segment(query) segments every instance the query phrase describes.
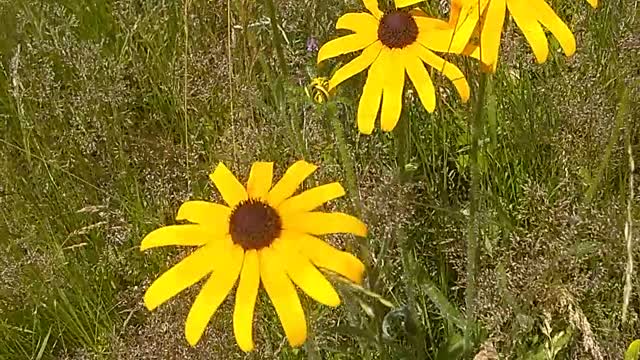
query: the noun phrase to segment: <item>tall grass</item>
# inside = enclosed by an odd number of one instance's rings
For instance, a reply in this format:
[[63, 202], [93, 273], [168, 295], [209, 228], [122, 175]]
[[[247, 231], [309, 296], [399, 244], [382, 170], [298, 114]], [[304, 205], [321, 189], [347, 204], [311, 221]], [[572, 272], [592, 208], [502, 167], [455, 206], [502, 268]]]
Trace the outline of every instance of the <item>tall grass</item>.
[[[305, 49], [309, 37], [323, 43], [337, 35], [333, 27], [339, 14], [359, 8], [359, 3], [340, 1], [209, 1], [165, 2], [108, 0], [33, 2], [14, 0], [0, 2], [0, 301], [0, 359], [111, 358], [115, 359], [242, 358], [232, 338], [230, 303], [222, 306], [199, 347], [189, 348], [181, 331], [193, 294], [182, 295], [152, 314], [141, 306], [142, 293], [150, 281], [182, 255], [169, 250], [143, 256], [136, 250], [143, 235], [160, 225], [172, 223], [179, 202], [216, 197], [206, 174], [221, 159], [242, 175], [254, 160], [275, 160], [280, 170], [299, 157], [323, 165], [313, 181], [339, 180], [347, 185], [349, 196], [334, 205], [361, 214], [372, 229], [361, 256], [368, 259], [368, 280], [362, 289], [335, 282], [345, 301], [336, 311], [305, 302], [313, 336], [301, 350], [285, 344], [274, 310], [263, 300], [258, 307], [255, 334], [258, 350], [248, 358], [298, 358], [337, 359], [418, 358], [427, 359], [490, 358], [496, 353], [512, 358], [543, 358], [556, 351], [555, 359], [620, 358], [630, 341], [638, 337], [637, 278], [626, 264], [638, 254], [632, 234], [622, 231], [638, 219], [636, 176], [629, 161], [638, 155], [640, 96], [637, 4], [630, 0], [604, 1], [595, 12], [582, 1], [551, 1], [578, 36], [578, 53], [566, 59], [551, 38], [552, 58], [544, 65], [534, 64], [529, 47], [512, 23], [508, 26], [499, 71], [486, 83], [482, 111], [460, 102], [444, 79], [437, 77], [438, 111], [427, 114], [411, 91], [406, 97], [401, 134], [358, 135], [354, 118], [364, 73], [345, 83], [328, 104], [318, 105], [305, 96], [304, 88], [315, 75], [329, 75], [338, 63], [315, 65], [315, 52]], [[474, 83], [478, 88], [477, 63], [453, 57]], [[625, 115], [620, 115], [618, 85], [629, 89]], [[355, 252], [362, 244], [335, 237]], [[433, 2], [423, 4], [433, 15], [440, 10]], [[465, 300], [469, 277], [477, 280]], [[466, 251], [467, 239], [476, 247]]]

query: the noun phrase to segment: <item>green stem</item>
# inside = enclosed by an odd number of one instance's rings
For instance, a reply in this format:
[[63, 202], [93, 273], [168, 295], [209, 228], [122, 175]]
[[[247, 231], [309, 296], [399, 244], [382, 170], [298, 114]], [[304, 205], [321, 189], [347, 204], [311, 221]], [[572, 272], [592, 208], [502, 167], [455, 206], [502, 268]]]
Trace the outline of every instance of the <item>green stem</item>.
[[276, 9], [273, 0], [265, 0], [265, 4], [267, 8], [269, 19], [270, 17], [270, 23], [273, 36], [272, 38], [274, 47], [276, 51], [276, 54], [280, 68], [284, 77], [288, 76], [288, 67], [284, 55], [284, 51], [282, 45], [283, 41], [278, 25], [279, 23], [277, 18]]
[[399, 181], [401, 185], [407, 181], [407, 165], [409, 161], [410, 143], [410, 135], [409, 120], [404, 111], [403, 112], [394, 131], [394, 138], [396, 141], [396, 158], [398, 169]]
[[354, 163], [348, 151], [343, 126], [340, 119], [336, 116], [337, 108], [336, 103], [330, 102], [325, 105], [325, 118], [330, 119], [334, 134], [335, 134], [338, 148], [339, 156], [346, 173], [346, 181], [348, 190], [351, 194], [351, 198], [355, 200], [356, 212], [360, 217], [362, 214], [362, 206], [357, 184]]
[[475, 106], [475, 113], [471, 123], [470, 175], [470, 202], [467, 245], [467, 285], [465, 295], [467, 322], [465, 332], [465, 344], [468, 350], [471, 347], [474, 335], [474, 326], [476, 318], [477, 278], [480, 254], [479, 241], [479, 222], [478, 215], [480, 195], [480, 186], [481, 176], [478, 162], [479, 148], [479, 144], [483, 131], [484, 107], [488, 76], [486, 73], [482, 72], [480, 76], [479, 84]]
[[[404, 229], [402, 224], [397, 224], [396, 237], [399, 243], [402, 257], [402, 264], [405, 282], [405, 290], [407, 302], [409, 312], [407, 322], [407, 326], [413, 328], [413, 332], [409, 337], [413, 343], [413, 348], [416, 352], [416, 359], [423, 359], [425, 354], [422, 330], [420, 323], [417, 318], [415, 286], [416, 270], [415, 263], [412, 253], [413, 246]], [[404, 205], [410, 202], [410, 199], [405, 197], [402, 193], [404, 185], [408, 183], [410, 179], [410, 173], [406, 170], [410, 159], [411, 145], [411, 135], [409, 118], [407, 112], [409, 110], [404, 110], [394, 131], [394, 138], [396, 141], [396, 158], [398, 169], [397, 180], [397, 184], [403, 198], [400, 203]], [[396, 212], [400, 212], [404, 209], [398, 208]]]

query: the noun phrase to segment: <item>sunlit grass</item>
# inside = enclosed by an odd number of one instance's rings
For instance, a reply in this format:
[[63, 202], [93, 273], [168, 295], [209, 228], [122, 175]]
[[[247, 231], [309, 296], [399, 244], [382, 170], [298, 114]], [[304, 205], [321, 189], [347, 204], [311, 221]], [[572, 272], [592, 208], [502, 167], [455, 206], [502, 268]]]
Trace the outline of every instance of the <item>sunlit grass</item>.
[[[633, 277], [626, 324], [622, 324], [624, 276], [627, 256], [624, 234], [630, 175], [625, 136], [638, 164], [640, 80], [639, 26], [636, 5], [632, 0], [605, 1], [594, 11], [583, 1], [554, 1], [554, 6], [575, 32], [579, 44], [576, 55], [566, 59], [553, 39], [551, 59], [544, 65], [537, 65], [520, 33], [510, 26], [503, 44], [500, 68], [487, 84], [484, 128], [478, 150], [479, 210], [478, 324], [466, 324], [464, 299], [470, 180], [469, 172], [471, 104], [461, 104], [442, 76], [435, 75], [438, 104], [433, 115], [426, 112], [413, 92], [405, 98], [405, 116], [410, 120], [406, 184], [396, 182], [398, 144], [392, 135], [376, 131], [368, 138], [357, 133], [355, 114], [364, 74], [347, 81], [328, 105], [316, 105], [303, 91], [314, 76], [329, 76], [337, 62], [315, 67], [315, 53], [305, 50], [310, 36], [323, 43], [337, 36], [333, 28], [337, 15], [356, 9], [356, 1], [276, 1], [281, 21], [283, 56], [289, 69], [288, 77], [281, 73], [266, 10], [259, 2], [232, 1], [232, 38], [227, 37], [226, 1], [190, 1], [188, 18], [189, 37], [186, 57], [183, 7], [177, 2], [121, 1], [57, 1], [37, 4], [19, 0], [0, 2], [0, 349], [1, 359], [111, 358], [115, 359], [242, 358], [231, 331], [232, 302], [225, 302], [196, 349], [184, 340], [183, 323], [196, 291], [187, 292], [152, 314], [142, 307], [142, 294], [153, 278], [187, 253], [167, 250], [143, 257], [138, 250], [141, 238], [154, 228], [172, 223], [179, 204], [190, 199], [211, 199], [215, 194], [206, 177], [218, 160], [235, 164], [234, 173], [246, 173], [252, 161], [269, 160], [288, 165], [300, 157], [323, 165], [315, 180], [318, 184], [342, 178], [349, 197], [339, 201], [340, 207], [358, 209], [371, 228], [368, 247], [373, 263], [364, 291], [337, 284], [346, 304], [334, 311], [303, 300], [312, 335], [304, 348], [290, 349], [271, 306], [258, 308], [255, 336], [257, 350], [247, 358], [322, 359], [385, 358], [455, 359], [463, 353], [462, 338], [466, 326], [477, 327], [478, 338], [462, 359], [492, 347], [504, 357], [525, 358], [542, 352], [546, 343], [561, 347], [557, 359], [621, 358], [631, 340], [639, 337], [637, 276]], [[468, 75], [471, 88], [477, 88], [476, 62], [450, 57]], [[622, 88], [630, 99], [625, 114], [619, 112]], [[344, 168], [347, 153], [355, 166], [353, 177]], [[335, 136], [336, 118], [344, 131], [344, 143]], [[232, 45], [232, 74], [227, 63], [227, 40]], [[630, 217], [638, 220], [637, 189]], [[433, 15], [440, 11], [434, 1], [425, 6]], [[335, 243], [359, 248], [341, 237]], [[185, 63], [188, 88], [184, 97]]]

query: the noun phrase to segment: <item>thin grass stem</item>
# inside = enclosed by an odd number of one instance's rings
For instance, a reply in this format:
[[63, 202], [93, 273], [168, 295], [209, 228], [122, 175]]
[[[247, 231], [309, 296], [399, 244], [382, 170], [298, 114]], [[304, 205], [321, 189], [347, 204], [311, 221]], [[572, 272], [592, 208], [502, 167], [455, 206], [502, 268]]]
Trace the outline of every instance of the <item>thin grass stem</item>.
[[470, 194], [469, 217], [467, 236], [467, 267], [465, 297], [467, 323], [464, 335], [465, 341], [465, 346], [469, 349], [473, 341], [474, 333], [473, 329], [476, 318], [477, 278], [480, 254], [479, 241], [479, 222], [478, 213], [480, 201], [480, 186], [481, 176], [478, 162], [479, 148], [479, 144], [483, 131], [484, 112], [485, 98], [488, 79], [488, 74], [481, 71], [473, 118], [471, 122], [471, 144], [469, 161], [470, 163]]

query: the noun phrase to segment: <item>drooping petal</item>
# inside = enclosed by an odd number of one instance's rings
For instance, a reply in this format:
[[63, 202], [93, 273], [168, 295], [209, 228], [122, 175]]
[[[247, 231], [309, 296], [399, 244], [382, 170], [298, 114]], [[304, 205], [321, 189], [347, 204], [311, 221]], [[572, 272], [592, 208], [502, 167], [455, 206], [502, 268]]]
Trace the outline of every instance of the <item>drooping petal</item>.
[[370, 45], [378, 39], [375, 37], [369, 36], [358, 33], [337, 38], [328, 42], [321, 47], [318, 53], [317, 64], [327, 59], [335, 57], [352, 52], [359, 51]]
[[[200, 246], [216, 239], [216, 232], [213, 233], [206, 228], [200, 225], [190, 224], [184, 225], [172, 225], [159, 228], [146, 235], [139, 246], [142, 251], [152, 248], [164, 246]], [[219, 233], [217, 237], [222, 237]]]
[[291, 280], [301, 289], [314, 300], [325, 305], [334, 307], [340, 305], [340, 299], [337, 293], [331, 284], [317, 268], [309, 261], [308, 257], [299, 252], [298, 248], [292, 242], [299, 241], [299, 239], [290, 239], [283, 236], [274, 243], [274, 247], [284, 261], [283, 265]]
[[511, 15], [529, 43], [538, 62], [541, 63], [545, 62], [548, 56], [548, 45], [546, 36], [541, 26], [535, 17], [535, 14], [529, 5], [529, 0], [511, 0], [507, 2], [508, 9]]
[[211, 242], [198, 249], [157, 278], [146, 291], [144, 297], [145, 306], [150, 310], [154, 309], [188, 287], [194, 284], [211, 272], [215, 266], [215, 262], [211, 260], [231, 242], [228, 238], [224, 241], [217, 241]]
[[247, 199], [247, 191], [229, 169], [221, 162], [218, 165], [215, 170], [210, 176], [210, 178], [220, 192], [223, 198], [231, 208], [235, 207], [238, 203]]
[[296, 232], [284, 231], [282, 237], [284, 237], [296, 240], [291, 242], [303, 255], [307, 257], [317, 266], [337, 273], [347, 278], [356, 283], [361, 283], [365, 267], [363, 263], [355, 256], [347, 252], [339, 250], [318, 238], [308, 234]]
[[204, 285], [195, 300], [190, 310], [185, 323], [185, 335], [190, 345], [195, 346], [200, 339], [212, 316], [229, 293], [233, 287], [238, 277], [243, 263], [244, 251], [240, 246], [233, 244], [226, 252], [225, 256], [219, 256], [218, 261], [214, 265], [213, 273]]
[[212, 232], [218, 233], [224, 233], [228, 232], [228, 220], [232, 210], [228, 207], [223, 205], [205, 201], [187, 201], [181, 205], [176, 216], [176, 220], [185, 220], [205, 226]]
[[423, 61], [432, 67], [436, 70], [441, 72], [453, 83], [461, 97], [461, 99], [465, 102], [469, 99], [470, 93], [470, 89], [465, 77], [458, 67], [446, 61], [429, 50], [422, 46], [417, 46], [412, 48], [420, 58]]
[[256, 162], [252, 164], [247, 185], [247, 189], [248, 197], [254, 199], [261, 199], [265, 198], [272, 184], [273, 170], [273, 162]]
[[377, 30], [380, 22], [372, 15], [367, 13], [346, 13], [340, 17], [336, 23], [336, 29], [349, 30], [362, 35], [369, 37], [377, 38]]
[[451, 52], [458, 53], [462, 51], [468, 43], [478, 24], [479, 20], [490, 0], [471, 0], [461, 1], [458, 3], [454, 0], [452, 3], [452, 16], [450, 19], [450, 23], [454, 28], [454, 36], [451, 45]]
[[404, 54], [403, 50], [397, 49], [393, 49], [390, 54], [390, 58], [384, 70], [386, 75], [386, 80], [383, 89], [383, 96], [381, 112], [381, 129], [384, 131], [390, 131], [394, 129], [400, 117], [403, 101], [403, 92], [405, 79], [404, 62]]
[[279, 206], [277, 210], [281, 214], [297, 213], [311, 211], [329, 201], [345, 195], [345, 190], [339, 183], [335, 182], [333, 183], [327, 184], [315, 187], [305, 191], [300, 194], [287, 199]]
[[[408, 76], [415, 88], [421, 102], [427, 111], [433, 112], [436, 104], [435, 89], [429, 74], [426, 69], [423, 62], [416, 56], [408, 56], [405, 60], [405, 65]], [[409, 46], [421, 46], [419, 44]], [[411, 55], [415, 54], [414, 52], [410, 52]]]
[[396, 8], [400, 8], [410, 6], [421, 2], [425, 0], [395, 0], [395, 2]]
[[576, 48], [576, 41], [573, 34], [566, 24], [559, 17], [549, 5], [543, 0], [530, 0], [530, 4], [536, 11], [538, 21], [552, 33], [559, 42], [564, 52], [568, 56], [574, 55]]
[[372, 133], [375, 125], [375, 121], [377, 117], [381, 103], [384, 83], [385, 81], [385, 67], [391, 51], [387, 48], [383, 48], [378, 57], [372, 65], [368, 72], [367, 77], [359, 103], [357, 114], [357, 124], [360, 132], [368, 135]]
[[378, 4], [378, 0], [363, 0], [365, 7], [376, 19], [380, 19], [383, 15], [383, 13], [379, 8]]
[[480, 53], [481, 61], [487, 65], [491, 65], [497, 62], [499, 52], [500, 42], [504, 20], [506, 13], [506, 0], [492, 0], [489, 4], [486, 15], [483, 28], [481, 34], [481, 44], [479, 49]]
[[282, 225], [284, 230], [288, 230], [313, 234], [317, 235], [337, 233], [349, 233], [364, 237], [367, 233], [367, 228], [365, 224], [357, 218], [347, 214], [336, 212], [330, 213], [318, 212], [295, 213], [287, 216], [282, 215]]
[[375, 61], [383, 47], [381, 41], [377, 41], [365, 48], [361, 54], [337, 70], [329, 81], [329, 91], [330, 91], [347, 79], [362, 71], [371, 65]]
[[298, 161], [288, 168], [283, 176], [270, 191], [267, 196], [267, 201], [272, 207], [276, 208], [286, 199], [292, 196], [297, 189], [307, 177], [317, 169], [318, 167], [305, 161], [301, 160]]
[[274, 306], [289, 342], [293, 346], [299, 346], [303, 344], [306, 339], [307, 332], [305, 316], [297, 293], [295, 288], [291, 281], [288, 277], [282, 265], [282, 260], [272, 248], [267, 247], [259, 250], [259, 264], [262, 283], [266, 291]]
[[254, 309], [260, 281], [260, 273], [258, 255], [256, 250], [250, 250], [245, 253], [244, 261], [235, 298], [235, 304], [233, 316], [233, 327], [236, 340], [240, 348], [246, 352], [253, 350], [254, 346], [252, 335], [252, 329]]

